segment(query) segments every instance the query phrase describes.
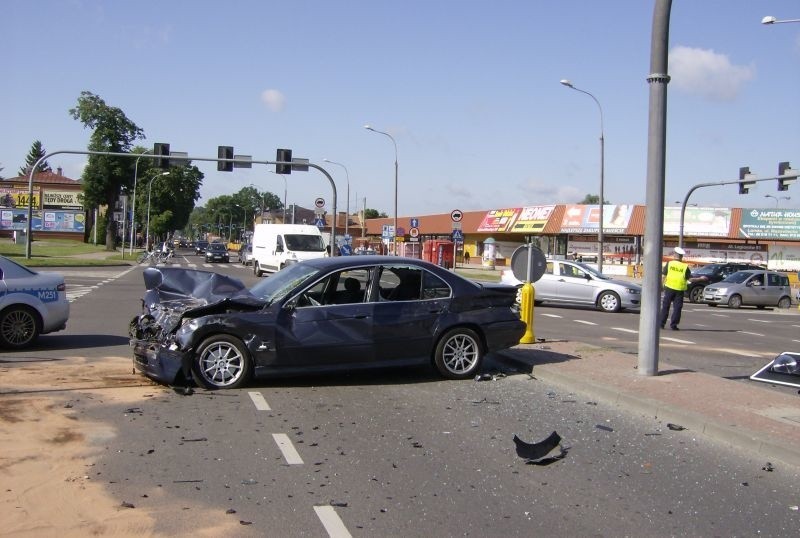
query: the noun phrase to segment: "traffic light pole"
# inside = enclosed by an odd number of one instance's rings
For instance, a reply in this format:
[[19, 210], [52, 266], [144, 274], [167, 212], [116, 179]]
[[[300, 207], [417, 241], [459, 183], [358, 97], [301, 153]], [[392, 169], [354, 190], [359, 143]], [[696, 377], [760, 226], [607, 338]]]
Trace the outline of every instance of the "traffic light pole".
[[[27, 228], [25, 255], [26, 259], [31, 259], [33, 202], [33, 184], [34, 174], [40, 164], [55, 155], [64, 154], [110, 156], [114, 157], [162, 159], [163, 155], [140, 153], [132, 153], [68, 150], [60, 150], [46, 154], [37, 161], [31, 169], [29, 176]], [[258, 164], [281, 166], [291, 166], [293, 162], [261, 160], [216, 158], [210, 157], [195, 157], [187, 155], [170, 155], [170, 161], [203, 161], [223, 163]], [[331, 186], [333, 195], [332, 206], [333, 213], [332, 217], [331, 250], [331, 256], [336, 256], [336, 250], [333, 246], [337, 225], [337, 191], [332, 176], [322, 167], [312, 163], [303, 161], [303, 165], [319, 170], [328, 180]]]
[[[750, 183], [788, 179], [792, 179], [792, 174], [766, 178], [755, 178], [723, 181], [717, 182], [703, 183], [695, 185], [688, 191], [682, 203], [679, 224], [679, 237], [678, 246], [682, 248], [684, 244], [684, 225], [685, 213], [689, 198], [694, 191], [700, 188], [706, 187]], [[796, 178], [799, 176], [795, 175], [793, 176]]]

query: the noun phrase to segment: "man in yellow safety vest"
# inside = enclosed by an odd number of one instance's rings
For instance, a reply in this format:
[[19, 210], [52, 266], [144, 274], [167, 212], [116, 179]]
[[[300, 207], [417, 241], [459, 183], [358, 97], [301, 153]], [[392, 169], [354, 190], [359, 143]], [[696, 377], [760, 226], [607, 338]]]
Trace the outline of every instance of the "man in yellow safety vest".
[[674, 259], [670, 261], [664, 266], [663, 273], [665, 277], [664, 282], [664, 293], [660, 313], [660, 327], [664, 329], [668, 318], [671, 304], [673, 308], [672, 315], [670, 319], [670, 327], [674, 330], [679, 330], [684, 294], [688, 287], [688, 283], [708, 279], [704, 277], [693, 278], [690, 270], [688, 264], [682, 261], [685, 252], [683, 248], [679, 247], [674, 247]]

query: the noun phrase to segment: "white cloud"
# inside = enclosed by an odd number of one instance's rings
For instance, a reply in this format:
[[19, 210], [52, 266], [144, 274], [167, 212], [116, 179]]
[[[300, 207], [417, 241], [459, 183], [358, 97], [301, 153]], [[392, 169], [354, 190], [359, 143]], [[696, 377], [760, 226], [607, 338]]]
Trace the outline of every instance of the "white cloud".
[[271, 110], [274, 112], [281, 112], [285, 107], [286, 98], [280, 91], [273, 89], [269, 89], [262, 92], [261, 97], [262, 102]]
[[680, 90], [712, 100], [729, 101], [734, 100], [745, 83], [754, 78], [756, 69], [752, 66], [735, 66], [726, 55], [717, 53], [712, 50], [678, 46], [669, 51], [669, 73], [671, 77], [671, 85]]

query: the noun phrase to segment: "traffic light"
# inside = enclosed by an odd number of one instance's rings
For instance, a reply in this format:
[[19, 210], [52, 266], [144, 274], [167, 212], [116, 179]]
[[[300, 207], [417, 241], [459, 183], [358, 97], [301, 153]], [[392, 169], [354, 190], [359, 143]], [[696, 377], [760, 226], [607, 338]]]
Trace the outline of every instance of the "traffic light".
[[163, 169], [168, 169], [170, 165], [170, 145], [166, 143], [154, 143], [153, 154], [160, 157], [156, 159], [156, 167]]
[[[234, 148], [230, 146], [218, 146], [218, 159], [234, 159]], [[217, 170], [220, 171], [230, 172], [233, 170], [234, 164], [232, 161], [218, 161], [217, 166]]]
[[[284, 162], [291, 163], [292, 159], [292, 149], [277, 149], [276, 161], [280, 162]], [[291, 164], [276, 164], [276, 174], [291, 174]]]
[[755, 185], [755, 181], [752, 181], [755, 177], [750, 171], [749, 167], [741, 167], [739, 170], [739, 194], [749, 194], [749, 189]]
[[789, 162], [780, 162], [778, 170], [778, 191], [787, 191], [790, 185], [796, 181], [798, 176], [798, 172], [792, 169]]

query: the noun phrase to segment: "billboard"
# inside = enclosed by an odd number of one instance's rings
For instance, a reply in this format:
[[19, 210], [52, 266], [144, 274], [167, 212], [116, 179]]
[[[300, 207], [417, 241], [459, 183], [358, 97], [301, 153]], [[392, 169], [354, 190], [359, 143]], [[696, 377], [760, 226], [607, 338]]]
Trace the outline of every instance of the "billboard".
[[[683, 235], [699, 237], [728, 237], [730, 232], [731, 214], [730, 208], [687, 207], [685, 211]], [[663, 235], [680, 235], [680, 223], [681, 207], [664, 207]]]
[[555, 208], [554, 204], [546, 206], [532, 206], [522, 208], [516, 220], [509, 231], [521, 233], [541, 233]]
[[479, 232], [506, 232], [511, 227], [520, 211], [520, 208], [508, 208], [504, 209], [499, 209], [488, 211], [477, 230]]
[[[599, 233], [600, 210], [599, 205], [585, 205], [571, 204], [566, 206], [561, 225], [561, 233]], [[635, 205], [629, 204], [611, 205], [605, 204], [603, 208], [603, 227], [604, 233], [610, 233], [623, 234], [627, 229]]]
[[800, 210], [792, 209], [784, 210], [774, 209], [742, 208], [741, 223], [737, 234], [740, 238], [800, 240]]

